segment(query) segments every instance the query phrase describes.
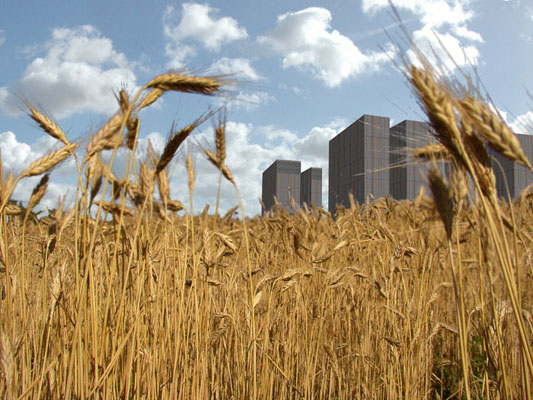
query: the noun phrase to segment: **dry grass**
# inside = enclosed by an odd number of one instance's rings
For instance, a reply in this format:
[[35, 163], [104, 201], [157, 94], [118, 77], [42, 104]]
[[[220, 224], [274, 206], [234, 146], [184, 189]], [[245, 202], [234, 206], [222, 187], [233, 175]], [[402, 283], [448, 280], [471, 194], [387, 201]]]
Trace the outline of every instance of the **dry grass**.
[[[0, 398], [80, 398], [308, 399], [531, 398], [531, 342], [533, 306], [533, 193], [526, 191], [512, 207], [495, 199], [486, 167], [484, 140], [490, 140], [471, 119], [461, 118], [461, 103], [427, 70], [408, 70], [441, 144], [413, 151], [422, 158], [439, 159], [451, 163], [449, 183], [434, 169], [429, 178], [434, 200], [421, 195], [413, 202], [398, 202], [386, 197], [364, 206], [353, 203], [350, 209], [339, 208], [335, 219], [322, 209], [301, 209], [293, 215], [279, 208], [264, 218], [240, 219], [232, 217], [238, 205], [220, 217], [206, 212], [192, 216], [195, 174], [190, 152], [186, 159], [190, 201], [188, 211], [179, 200], [171, 198], [166, 168], [196, 123], [172, 133], [161, 156], [150, 150], [143, 162], [134, 158], [140, 120], [138, 112], [170, 89], [214, 95], [225, 83], [217, 78], [165, 74], [155, 78], [132, 97], [122, 91], [118, 95], [119, 110], [89, 142], [79, 172], [78, 200], [72, 210], [64, 211], [61, 204], [50, 216], [38, 220], [24, 217], [26, 211], [8, 200], [20, 178], [44, 173], [71, 154], [78, 144], [69, 144], [35, 162], [17, 178], [1, 179], [0, 242]], [[219, 117], [215, 131], [216, 154], [208, 149], [203, 152], [224, 177], [236, 185], [225, 161], [225, 117]], [[114, 155], [119, 145], [128, 148], [130, 157], [122, 178], [111, 174], [113, 159], [105, 166], [98, 152], [111, 147]], [[32, 197], [36, 204], [48, 181], [46, 174]], [[92, 218], [88, 210], [92, 201], [103, 212]], [[519, 160], [519, 153], [510, 139], [507, 148]], [[105, 195], [108, 184], [112, 184], [112, 194]], [[112, 222], [100, 217], [110, 213]], [[157, 181], [159, 197], [154, 196]]]

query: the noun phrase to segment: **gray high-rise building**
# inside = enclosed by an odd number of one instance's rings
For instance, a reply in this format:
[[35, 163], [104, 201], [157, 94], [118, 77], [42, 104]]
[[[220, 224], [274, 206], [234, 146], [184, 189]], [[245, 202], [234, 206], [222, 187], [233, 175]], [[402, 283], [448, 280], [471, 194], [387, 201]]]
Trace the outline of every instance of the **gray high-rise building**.
[[389, 157], [389, 132], [390, 122], [389, 118], [370, 115], [364, 115], [335, 137], [329, 143], [329, 176], [328, 207], [330, 212], [334, 212], [338, 204], [349, 207], [349, 192], [353, 195], [355, 200], [360, 203], [364, 203], [371, 194], [375, 199], [388, 195], [390, 190]]
[[300, 199], [300, 203], [303, 205], [305, 203], [309, 206], [313, 205], [317, 208], [322, 207], [322, 168], [310, 168], [305, 171], [301, 173], [300, 183], [301, 183]]
[[285, 160], [277, 160], [272, 164], [263, 172], [262, 179], [262, 201], [264, 205], [263, 214], [267, 211], [271, 210], [275, 203], [274, 198], [275, 196], [282, 207], [291, 212], [295, 211], [290, 204], [290, 198], [293, 198], [296, 204], [300, 204], [300, 185], [301, 161]]
[[[433, 130], [429, 124], [421, 121], [404, 120], [390, 128], [390, 195], [394, 198], [400, 200], [406, 199], [410, 200], [414, 200], [422, 187], [427, 187], [427, 177], [431, 164], [420, 160], [415, 160], [410, 154], [410, 149], [421, 147], [438, 142], [433, 135]], [[439, 163], [439, 168], [444, 175], [444, 167]]]
[[[513, 177], [514, 181], [514, 198], [518, 197], [522, 191], [524, 189], [532, 183], [533, 183], [533, 173], [527, 168], [515, 162], [514, 165]], [[517, 137], [526, 156], [531, 164], [533, 165], [533, 135], [523, 134], [517, 134]]]
[[[498, 196], [505, 199], [509, 196], [513, 199], [517, 198], [524, 189], [533, 182], [533, 173], [527, 168], [505, 157], [500, 153], [489, 148], [489, 153], [492, 158], [492, 165], [496, 180], [496, 187]], [[528, 160], [533, 164], [533, 135], [521, 134], [515, 134]]]

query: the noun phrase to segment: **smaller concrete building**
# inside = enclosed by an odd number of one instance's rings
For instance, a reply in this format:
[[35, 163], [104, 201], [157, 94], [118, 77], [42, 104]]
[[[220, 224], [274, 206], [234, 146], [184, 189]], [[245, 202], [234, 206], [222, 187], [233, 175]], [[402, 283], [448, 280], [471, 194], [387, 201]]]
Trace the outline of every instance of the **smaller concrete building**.
[[[533, 173], [523, 166], [505, 157], [500, 153], [489, 148], [489, 153], [492, 158], [492, 165], [496, 180], [496, 187], [498, 196], [504, 199], [510, 197], [515, 200], [525, 188], [533, 182]], [[533, 165], [533, 135], [523, 134], [515, 134], [526, 157]]]
[[304, 203], [310, 206], [312, 205], [318, 208], [322, 207], [322, 168], [310, 168], [305, 171], [301, 173], [301, 177], [300, 182], [301, 186], [300, 197], [300, 204], [303, 206]]
[[300, 184], [301, 162], [292, 160], [277, 160], [272, 164], [263, 172], [262, 179], [262, 201], [264, 205], [262, 214], [271, 210], [275, 204], [274, 196], [277, 199], [281, 206], [291, 213], [295, 211], [290, 204], [290, 199], [293, 198], [296, 204], [300, 204]]

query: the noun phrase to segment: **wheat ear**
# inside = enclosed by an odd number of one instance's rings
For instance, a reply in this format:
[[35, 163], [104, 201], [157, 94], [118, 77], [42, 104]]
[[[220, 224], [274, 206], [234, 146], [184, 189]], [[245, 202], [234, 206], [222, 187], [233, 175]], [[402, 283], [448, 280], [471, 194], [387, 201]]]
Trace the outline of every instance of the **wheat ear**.
[[457, 126], [452, 102], [448, 93], [439, 86], [434, 80], [431, 74], [421, 69], [411, 66], [409, 70], [410, 75], [409, 78], [415, 88], [430, 121], [437, 134], [438, 139], [448, 150], [452, 155], [459, 159], [462, 163], [467, 164], [461, 142], [461, 134]]
[[221, 164], [225, 162], [226, 156], [225, 133], [226, 130], [227, 116], [226, 112], [222, 113], [222, 111], [219, 115], [219, 121], [217, 126], [215, 129], [215, 133], [216, 155], [218, 160]]
[[36, 122], [37, 122], [42, 129], [51, 136], [65, 144], [69, 144], [65, 134], [57, 124], [49, 118], [44, 115], [32, 106], [28, 104], [30, 111], [30, 117]]
[[45, 174], [38, 183], [33, 190], [29, 200], [24, 219], [26, 220], [34, 207], [40, 202], [45, 195], [49, 180], [49, 174]]
[[145, 86], [149, 88], [159, 89], [163, 91], [177, 91], [189, 93], [195, 93], [207, 95], [211, 95], [220, 90], [220, 88], [224, 83], [216, 77], [198, 77], [174, 73], [165, 73], [154, 78]]
[[142, 100], [138, 108], [139, 111], [144, 108], [149, 106], [159, 99], [165, 92], [162, 89], [158, 88], [154, 88], [147, 93]]
[[0, 368], [5, 381], [6, 389], [6, 395], [8, 399], [15, 399], [14, 386], [15, 359], [15, 349], [9, 338], [6, 333], [2, 329], [0, 336]]
[[231, 172], [227, 166], [224, 162], [220, 162], [219, 158], [212, 152], [208, 150], [203, 150], [208, 159], [224, 176], [224, 177], [232, 183], [235, 184], [235, 182]]
[[193, 131], [198, 125], [205, 121], [205, 117], [203, 117], [182, 129], [174, 133], [173, 134], [173, 125], [171, 129], [171, 133], [156, 167], [156, 174], [165, 169], [172, 159], [180, 146], [184, 141]]
[[[194, 189], [194, 171], [192, 163], [192, 157], [190, 151], [186, 159], [186, 167], [188, 174], [188, 178], [189, 190], [191, 194], [193, 193]], [[192, 214], [192, 209], [191, 212]]]
[[429, 160], [435, 159], [436, 160], [446, 160], [450, 158], [450, 154], [444, 145], [439, 143], [437, 144], [433, 144], [427, 145], [423, 147], [417, 148], [412, 150], [412, 154], [414, 158], [417, 158]]
[[[113, 135], [117, 132], [121, 125], [123, 116], [119, 113], [116, 113], [110, 118], [100, 130], [96, 133], [88, 144], [85, 159], [86, 160], [90, 158], [95, 154], [105, 148], [110, 146], [110, 142], [114, 140], [113, 139]], [[113, 145], [116, 143], [113, 141]]]
[[31, 163], [27, 169], [20, 175], [18, 179], [25, 177], [39, 175], [47, 171], [63, 161], [77, 148], [77, 144], [73, 143], [70, 143], [55, 151], [51, 152]]
[[170, 194], [169, 183], [167, 175], [165, 171], [161, 170], [156, 176], [157, 180], [160, 197], [162, 202], [165, 204], [170, 200]]
[[517, 138], [504, 122], [484, 104], [469, 96], [459, 102], [462, 116], [471, 121], [474, 127], [488, 142], [491, 147], [506, 157], [521, 164], [529, 169], [533, 172], [533, 167], [525, 155]]
[[429, 183], [429, 187], [433, 195], [436, 207], [445, 228], [448, 239], [451, 238], [453, 218], [453, 203], [449, 189], [444, 179], [436, 167], [432, 167], [429, 172], [428, 177]]

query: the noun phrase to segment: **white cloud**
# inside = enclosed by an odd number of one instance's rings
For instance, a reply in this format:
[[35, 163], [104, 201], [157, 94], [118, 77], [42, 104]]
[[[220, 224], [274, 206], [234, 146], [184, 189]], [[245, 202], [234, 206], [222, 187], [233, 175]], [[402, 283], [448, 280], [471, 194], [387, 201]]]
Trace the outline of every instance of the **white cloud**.
[[[448, 33], [440, 34], [434, 31], [430, 27], [426, 26], [412, 34], [413, 40], [419, 51], [421, 51], [431, 64], [442, 69], [446, 75], [452, 72], [458, 67], [468, 66], [469, 64], [476, 65], [479, 55], [478, 49], [474, 46], [463, 46], [461, 42], [454, 36]], [[420, 63], [414, 51], [410, 48], [408, 55], [410, 61], [416, 65]]]
[[[445, 73], [450, 74], [458, 67], [466, 66], [470, 63], [475, 65], [479, 56], [479, 50], [472, 42], [483, 43], [483, 38], [479, 33], [469, 29], [467, 23], [476, 15], [468, 7], [472, 0], [394, 0], [394, 6], [399, 10], [404, 10], [415, 14], [423, 24], [422, 28], [412, 33], [413, 42], [432, 64], [443, 67]], [[362, 5], [363, 13], [372, 14], [389, 8], [389, 0], [363, 0]], [[410, 49], [408, 53], [411, 62], [417, 64], [414, 49]], [[471, 43], [464, 45], [463, 40]], [[435, 32], [440, 40], [435, 37]]]
[[347, 126], [346, 121], [342, 120], [334, 120], [333, 122], [325, 126], [312, 128], [306, 136], [296, 141], [293, 145], [297, 157], [306, 160], [319, 160], [323, 164], [328, 162], [329, 150], [329, 142], [333, 137]]
[[457, 35], [462, 37], [471, 41], [484, 42], [484, 41], [481, 35], [477, 32], [472, 31], [467, 28], [464, 26], [459, 26], [455, 28], [454, 27], [454, 31]]
[[247, 111], [252, 111], [275, 101], [275, 97], [271, 94], [266, 92], [260, 91], [239, 91], [235, 96], [219, 97], [216, 101], [217, 106], [225, 106], [231, 110], [243, 109]]
[[0, 106], [9, 114], [16, 115], [22, 112], [20, 97], [34, 104], [42, 105], [56, 118], [63, 118], [79, 112], [94, 112], [108, 115], [114, 112], [117, 106], [113, 92], [125, 85], [129, 90], [136, 88], [136, 77], [131, 66], [124, 54], [115, 51], [111, 40], [101, 35], [96, 28], [86, 25], [71, 29], [58, 27], [52, 31], [52, 39], [45, 45], [47, 52], [45, 56], [36, 58], [29, 64], [22, 76], [8, 92], [4, 87], [0, 93]]
[[[464, 8], [471, 2], [468, 0], [394, 0], [393, 3], [398, 10], [403, 9], [411, 12], [419, 16], [423, 24], [435, 28], [448, 24], [457, 26], [465, 23], [473, 17], [473, 12]], [[362, 0], [362, 6], [363, 12], [373, 14], [384, 9], [389, 9], [389, 0]]]
[[277, 24], [274, 30], [267, 35], [258, 38], [258, 42], [270, 45], [283, 56], [282, 64], [284, 68], [294, 67], [309, 72], [316, 78], [321, 80], [329, 87], [339, 86], [344, 80], [370, 70], [375, 70], [388, 60], [387, 55], [379, 53], [364, 54], [350, 39], [336, 30], [332, 30], [330, 25], [332, 18], [331, 13], [326, 8], [311, 7], [295, 12], [291, 12], [278, 16]]
[[227, 74], [235, 76], [235, 78], [240, 79], [246, 79], [252, 81], [256, 81], [264, 78], [258, 74], [251, 64], [251, 60], [243, 58], [231, 58], [223, 57], [218, 60], [211, 65], [208, 69], [209, 73]]
[[0, 46], [2, 46], [2, 45], [5, 41], [5, 30], [1, 29], [0, 30]]
[[530, 111], [518, 116], [510, 125], [511, 129], [516, 133], [533, 134], [533, 111]]
[[238, 24], [236, 20], [230, 17], [223, 17], [217, 18], [212, 16], [219, 11], [206, 4], [202, 4], [187, 2], [182, 5], [181, 19], [177, 23], [178, 13], [173, 6], [167, 6], [163, 16], [164, 34], [168, 42], [166, 45], [166, 51], [167, 55], [171, 60], [169, 64], [171, 68], [180, 68], [184, 66], [184, 61], [196, 54], [194, 47], [183, 42], [186, 40], [190, 40], [198, 42], [207, 49], [214, 51], [218, 51], [222, 45], [234, 41], [247, 38], [248, 35], [246, 29]]
[[0, 145], [3, 170], [16, 172], [20, 171], [27, 166], [33, 161], [38, 158], [40, 154], [31, 149], [30, 145], [18, 141], [15, 134], [11, 131], [0, 133]]

